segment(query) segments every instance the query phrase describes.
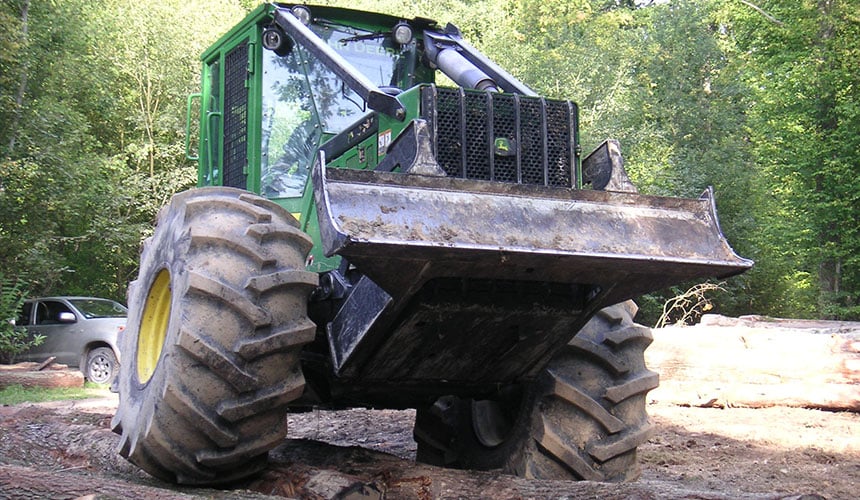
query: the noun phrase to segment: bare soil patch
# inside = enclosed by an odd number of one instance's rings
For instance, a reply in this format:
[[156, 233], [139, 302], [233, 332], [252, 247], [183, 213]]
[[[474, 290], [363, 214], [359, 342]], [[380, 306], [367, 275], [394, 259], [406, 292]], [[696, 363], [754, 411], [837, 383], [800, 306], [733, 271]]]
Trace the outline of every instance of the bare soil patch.
[[857, 498], [860, 481], [860, 413], [827, 411], [779, 406], [756, 408], [679, 406], [677, 402], [685, 399], [654, 390], [649, 410], [656, 434], [638, 450], [643, 476], [637, 481], [625, 484], [532, 480], [514, 477], [495, 472], [458, 471], [414, 463], [416, 446], [412, 438], [413, 411], [372, 410], [318, 411], [289, 415], [289, 439], [271, 453], [269, 469], [253, 479], [227, 490], [181, 488], [156, 480], [121, 458], [115, 450], [119, 438], [109, 430], [117, 402], [116, 396], [84, 401], [69, 401], [0, 407], [0, 498], [76, 498], [92, 494], [99, 498], [284, 498], [320, 499], [445, 498], [625, 498], [766, 499]]
[[301, 498], [436, 498], [476, 497], [517, 498], [547, 498], [591, 496], [606, 498], [799, 498], [809, 494], [831, 499], [855, 498], [860, 479], [860, 415], [791, 408], [742, 409], [694, 408], [655, 404], [649, 407], [657, 432], [639, 451], [644, 473], [639, 481], [622, 485], [528, 480], [490, 472], [446, 470], [414, 463], [415, 446], [410, 433], [415, 412], [382, 410], [319, 411], [290, 415], [290, 439], [272, 453], [270, 469], [258, 477], [229, 491], [180, 488], [153, 479], [115, 454], [117, 438], [108, 428], [116, 403], [114, 396], [105, 399], [18, 405], [0, 408], [0, 498], [75, 498], [93, 493], [108, 498], [244, 498], [284, 497]]

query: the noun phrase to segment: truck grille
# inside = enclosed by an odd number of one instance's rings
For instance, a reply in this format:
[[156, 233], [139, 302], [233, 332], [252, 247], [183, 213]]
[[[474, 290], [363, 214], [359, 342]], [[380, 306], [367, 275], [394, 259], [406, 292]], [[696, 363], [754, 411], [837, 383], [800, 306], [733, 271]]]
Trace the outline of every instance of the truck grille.
[[435, 135], [435, 152], [438, 163], [448, 176], [471, 179], [562, 187], [575, 187], [578, 167], [577, 154], [577, 109], [575, 103], [520, 95], [428, 86], [422, 89], [422, 116], [430, 123]]

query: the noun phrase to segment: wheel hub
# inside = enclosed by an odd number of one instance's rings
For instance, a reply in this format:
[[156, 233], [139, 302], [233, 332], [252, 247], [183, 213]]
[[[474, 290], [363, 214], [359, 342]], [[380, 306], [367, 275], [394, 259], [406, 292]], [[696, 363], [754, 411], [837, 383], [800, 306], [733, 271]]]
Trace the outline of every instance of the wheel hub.
[[478, 441], [483, 445], [489, 447], [495, 447], [503, 443], [510, 432], [511, 428], [511, 424], [507, 419], [499, 403], [491, 400], [478, 400], [472, 402], [472, 417], [473, 430]]
[[495, 399], [472, 400], [470, 409], [473, 433], [478, 442], [487, 448], [493, 448], [502, 444], [510, 438], [514, 430], [523, 401], [523, 393], [519, 387], [512, 386], [502, 390]]
[[139, 331], [136, 360], [137, 374], [140, 383], [147, 383], [154, 372], [161, 353], [166, 335], [170, 312], [171, 301], [172, 296], [170, 286], [170, 272], [166, 269], [162, 269], [157, 275], [151, 286], [144, 307]]
[[111, 371], [111, 367], [109, 361], [103, 356], [98, 356], [92, 361], [91, 368], [91, 374], [94, 382], [99, 383], [105, 382], [109, 378]]

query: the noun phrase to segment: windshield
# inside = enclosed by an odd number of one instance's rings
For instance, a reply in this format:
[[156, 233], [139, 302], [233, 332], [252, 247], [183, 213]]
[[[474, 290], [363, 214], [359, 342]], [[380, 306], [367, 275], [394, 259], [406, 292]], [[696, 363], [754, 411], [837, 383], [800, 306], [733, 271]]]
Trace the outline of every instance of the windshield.
[[71, 299], [70, 301], [81, 313], [86, 319], [101, 318], [122, 318], [127, 316], [127, 311], [126, 307], [114, 301], [105, 299]]
[[[381, 87], [396, 86], [395, 70], [399, 59], [399, 51], [394, 48], [390, 37], [365, 31], [337, 26], [325, 26], [313, 25], [313, 30], [336, 51], [376, 85]], [[342, 80], [320, 64], [310, 66], [310, 77], [318, 104], [325, 131], [329, 133], [338, 133], [353, 123], [367, 111], [363, 101], [357, 94], [343, 84]]]
[[[361, 97], [346, 86], [342, 80], [300, 46], [296, 46], [288, 55], [280, 57], [271, 51], [264, 51], [262, 84], [263, 100], [261, 179], [261, 193], [270, 198], [302, 196], [311, 162], [323, 132], [333, 134], [341, 132], [368, 111]], [[371, 32], [331, 25], [311, 25], [312, 30], [374, 83], [382, 87], [396, 85], [400, 50], [394, 48], [389, 36], [378, 35]]]

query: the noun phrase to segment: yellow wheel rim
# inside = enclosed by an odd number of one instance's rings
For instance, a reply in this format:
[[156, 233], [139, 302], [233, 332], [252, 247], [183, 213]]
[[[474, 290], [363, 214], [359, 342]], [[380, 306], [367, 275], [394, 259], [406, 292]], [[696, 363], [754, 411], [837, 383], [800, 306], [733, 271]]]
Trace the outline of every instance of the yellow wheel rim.
[[164, 344], [170, 313], [171, 300], [170, 277], [168, 270], [164, 269], [158, 273], [150, 289], [144, 306], [138, 338], [136, 362], [138, 379], [142, 383], [148, 382], [154, 372]]

